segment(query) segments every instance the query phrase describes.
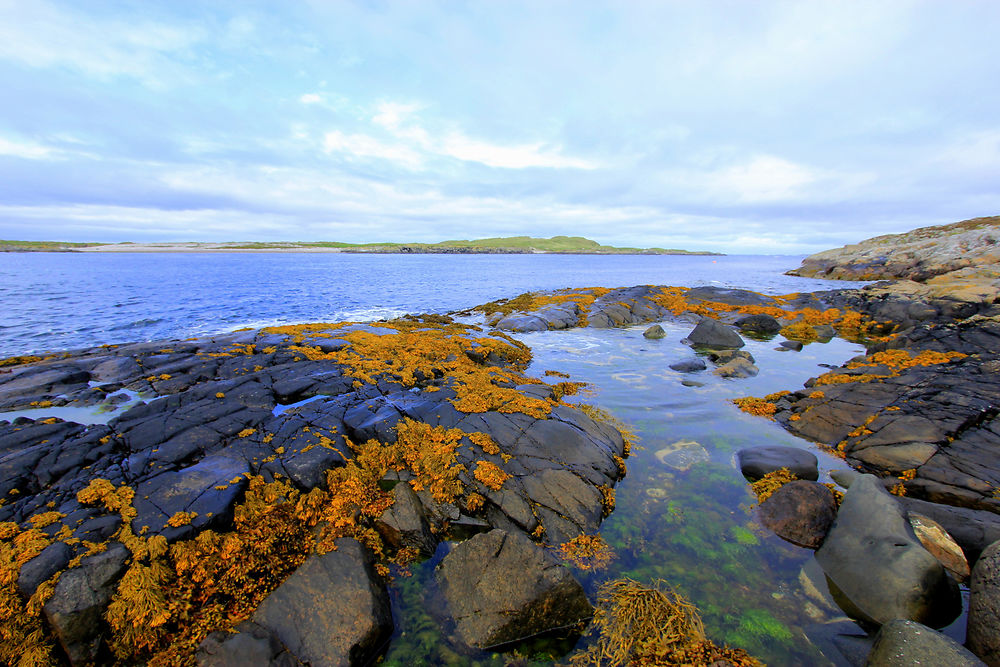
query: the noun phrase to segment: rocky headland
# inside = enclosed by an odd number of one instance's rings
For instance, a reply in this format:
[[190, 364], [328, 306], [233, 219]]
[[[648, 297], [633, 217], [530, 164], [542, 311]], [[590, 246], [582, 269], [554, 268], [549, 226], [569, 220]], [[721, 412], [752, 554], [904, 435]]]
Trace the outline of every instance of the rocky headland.
[[[871, 632], [861, 659], [916, 644], [955, 664], [980, 664], [964, 648], [929, 628], [949, 624], [962, 608], [956, 581], [972, 575], [968, 646], [989, 664], [997, 664], [997, 548], [1000, 532], [1000, 408], [1000, 307], [991, 291], [923, 289], [934, 278], [817, 293], [769, 296], [743, 290], [652, 286], [574, 289], [520, 295], [453, 315], [476, 315], [488, 328], [431, 315], [370, 324], [333, 323], [251, 330], [207, 338], [101, 347], [0, 361], [0, 410], [114, 405], [140, 394], [144, 399], [103, 424], [21, 417], [0, 426], [0, 657], [19, 664], [368, 664], [383, 651], [393, 626], [386, 587], [388, 578], [451, 541], [436, 576], [458, 643], [488, 649], [565, 626], [582, 628], [594, 610], [572, 572], [604, 557], [599, 524], [614, 508], [614, 485], [625, 473], [629, 434], [607, 414], [562, 400], [579, 388], [574, 382], [548, 383], [523, 375], [531, 351], [505, 333], [682, 321], [692, 326], [686, 340], [698, 356], [683, 373], [711, 372], [738, 381], [759, 371], [742, 338], [772, 339], [789, 353], [836, 335], [863, 342], [869, 353], [783, 393], [736, 401], [743, 410], [771, 419], [846, 461], [859, 472], [837, 478], [846, 492], [815, 482], [815, 465], [797, 451], [740, 452], [739, 462], [761, 499], [761, 522], [794, 544], [816, 549], [816, 559], [844, 611]], [[748, 656], [714, 646], [701, 635], [690, 645], [656, 644], [660, 663], [754, 664]], [[607, 627], [610, 612], [599, 606], [596, 627]], [[650, 340], [665, 335], [655, 324], [645, 332]]]

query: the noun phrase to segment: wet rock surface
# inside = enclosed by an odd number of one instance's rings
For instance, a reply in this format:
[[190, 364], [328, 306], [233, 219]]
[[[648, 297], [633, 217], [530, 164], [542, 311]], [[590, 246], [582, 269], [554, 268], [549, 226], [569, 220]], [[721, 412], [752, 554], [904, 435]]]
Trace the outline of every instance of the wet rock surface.
[[967, 644], [972, 651], [988, 664], [993, 665], [1000, 664], [1000, 540], [985, 550], [973, 569], [970, 584], [970, 594]]
[[813, 453], [796, 447], [776, 446], [762, 446], [743, 449], [737, 452], [737, 461], [743, 475], [750, 481], [755, 481], [767, 474], [786, 467], [797, 479], [814, 481], [818, 479], [818, 459]]
[[877, 626], [898, 618], [914, 620], [933, 627], [944, 627], [961, 612], [961, 602], [956, 584], [941, 565], [919, 542], [902, 511], [873, 475], [863, 475], [853, 482], [842, 503], [834, 524], [815, 556], [831, 583], [831, 590], [837, 589], [840, 594], [839, 604], [854, 618]]
[[761, 503], [758, 509], [758, 516], [762, 524], [783, 539], [799, 546], [817, 549], [822, 544], [833, 523], [837, 513], [837, 507], [832, 494], [828, 488], [818, 483], [804, 480], [795, 480], [784, 485]]

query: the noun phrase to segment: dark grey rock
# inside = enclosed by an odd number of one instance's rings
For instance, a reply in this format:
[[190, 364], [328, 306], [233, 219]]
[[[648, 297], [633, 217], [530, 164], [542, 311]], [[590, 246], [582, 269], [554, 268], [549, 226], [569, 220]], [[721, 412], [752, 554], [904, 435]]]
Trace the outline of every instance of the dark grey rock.
[[571, 625], [592, 616], [593, 610], [582, 588], [567, 568], [521, 533], [508, 533], [498, 529], [474, 537], [458, 545], [438, 566], [437, 575], [459, 636], [469, 647], [486, 648], [526, 638], [550, 630]]
[[896, 619], [882, 626], [876, 638], [865, 667], [909, 667], [913, 665], [938, 665], [952, 667], [985, 667], [985, 664], [967, 649], [949, 637], [926, 626], [910, 620]]
[[816, 456], [810, 452], [800, 448], [781, 446], [769, 445], [743, 449], [737, 453], [737, 460], [742, 473], [749, 481], [756, 481], [768, 473], [773, 472], [782, 468], [786, 468], [800, 480], [818, 480], [818, 461]]
[[772, 316], [764, 314], [747, 315], [737, 320], [733, 323], [740, 329], [750, 333], [767, 335], [776, 334], [782, 327], [780, 323]]
[[267, 597], [254, 614], [253, 621], [271, 632], [300, 661], [314, 665], [356, 665], [370, 663], [385, 646], [393, 627], [388, 596], [384, 586], [378, 582], [372, 567], [372, 555], [353, 538], [341, 538], [335, 541], [337, 549], [326, 554], [310, 556], [282, 585]]
[[779, 343], [780, 347], [786, 350], [795, 351], [801, 351], [804, 347], [802, 342], [798, 341], [786, 340]]
[[822, 544], [837, 514], [836, 503], [830, 490], [816, 481], [796, 480], [784, 485], [767, 498], [758, 508], [758, 516], [762, 524], [783, 539], [799, 546], [816, 549]]
[[103, 616], [121, 578], [125, 573], [127, 561], [131, 554], [122, 543], [113, 543], [103, 552], [84, 558], [79, 566], [65, 572], [56, 584], [53, 595], [43, 607], [45, 617], [64, 651], [72, 664], [92, 664], [98, 653], [106, 628]]
[[685, 373], [689, 373], [701, 371], [706, 369], [707, 365], [703, 359], [699, 358], [694, 358], [673, 363], [669, 365], [669, 368], [675, 371]]
[[1000, 664], [1000, 540], [989, 546], [983, 553], [973, 568], [970, 583], [970, 592], [967, 633], [967, 644], [972, 651], [988, 664], [993, 665]]
[[746, 344], [734, 330], [730, 327], [710, 318], [705, 318], [688, 334], [687, 339], [689, 344], [696, 347], [728, 349], [737, 349], [742, 347]]
[[920, 543], [898, 505], [873, 475], [862, 475], [855, 480], [846, 494], [834, 523], [816, 557], [828, 578], [840, 604], [848, 615], [861, 621], [879, 625], [897, 618], [916, 620], [932, 627], [944, 627], [961, 612], [961, 601], [956, 584], [941, 565]]
[[35, 592], [39, 585], [47, 580], [57, 572], [64, 569], [73, 557], [73, 551], [71, 547], [63, 542], [58, 541], [51, 544], [41, 551], [38, 556], [24, 564], [20, 570], [17, 582], [19, 592], [27, 599]]

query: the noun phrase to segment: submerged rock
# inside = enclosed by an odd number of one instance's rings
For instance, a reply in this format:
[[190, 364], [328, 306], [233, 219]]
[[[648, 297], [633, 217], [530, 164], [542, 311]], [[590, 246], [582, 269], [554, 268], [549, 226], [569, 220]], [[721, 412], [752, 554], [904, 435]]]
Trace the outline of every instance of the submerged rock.
[[967, 649], [949, 637], [917, 622], [903, 619], [896, 619], [882, 626], [876, 638], [866, 663], [866, 667], [907, 667], [924, 664], [954, 667], [985, 667], [984, 663]]
[[873, 475], [863, 475], [854, 481], [845, 496], [833, 526], [815, 556], [831, 583], [841, 595], [838, 601], [849, 615], [864, 622], [880, 625], [897, 618], [914, 620], [933, 627], [942, 627], [952, 621], [961, 610], [961, 601], [956, 584], [941, 565], [920, 543], [899, 507]]
[[693, 440], [681, 440], [670, 444], [656, 451], [655, 456], [660, 463], [666, 466], [677, 470], [686, 471], [696, 464], [709, 461], [710, 457], [706, 449], [700, 444]]
[[582, 588], [566, 567], [524, 535], [496, 529], [476, 536], [458, 545], [437, 567], [437, 576], [459, 635], [471, 647], [486, 648], [519, 640], [547, 631], [572, 625], [592, 616], [593, 610]]
[[699, 358], [693, 358], [686, 360], [680, 361], [669, 365], [669, 368], [675, 371], [685, 373], [689, 373], [701, 371], [707, 368], [705, 361]]

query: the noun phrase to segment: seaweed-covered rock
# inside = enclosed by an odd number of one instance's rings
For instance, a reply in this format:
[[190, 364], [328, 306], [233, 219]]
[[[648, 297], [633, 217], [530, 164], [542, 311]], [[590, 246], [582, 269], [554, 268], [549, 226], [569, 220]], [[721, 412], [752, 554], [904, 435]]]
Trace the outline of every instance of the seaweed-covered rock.
[[782, 327], [781, 323], [777, 321], [774, 317], [764, 314], [753, 314], [737, 319], [733, 324], [743, 331], [759, 335], [772, 335], [778, 333]]
[[437, 545], [437, 539], [430, 529], [430, 525], [420, 500], [408, 483], [400, 482], [393, 489], [393, 503], [377, 520], [376, 527], [387, 544], [394, 548], [414, 548], [425, 557], [433, 554]]
[[253, 616], [253, 621], [271, 632], [300, 661], [315, 665], [345, 665], [366, 664], [374, 659], [387, 642], [393, 627], [388, 595], [372, 569], [371, 553], [353, 538], [336, 539], [336, 550], [322, 555], [313, 555], [290, 577], [262, 603]]
[[961, 602], [956, 583], [934, 557], [922, 546], [899, 507], [873, 475], [862, 475], [854, 481], [845, 496], [833, 526], [815, 556], [833, 586], [841, 595], [838, 601], [849, 615], [862, 621], [879, 625], [897, 618], [914, 620], [933, 627], [942, 627], [950, 623], [961, 610]]
[[593, 610], [582, 588], [568, 569], [521, 533], [510, 533], [497, 529], [476, 536], [457, 546], [438, 566], [437, 576], [460, 636], [464, 642], [473, 647], [486, 648], [526, 638], [546, 631], [568, 626], [590, 617]]
[[762, 524], [782, 538], [796, 545], [816, 549], [822, 544], [836, 516], [837, 508], [832, 494], [828, 488], [814, 481], [796, 480], [783, 485], [759, 505], [758, 514]]

